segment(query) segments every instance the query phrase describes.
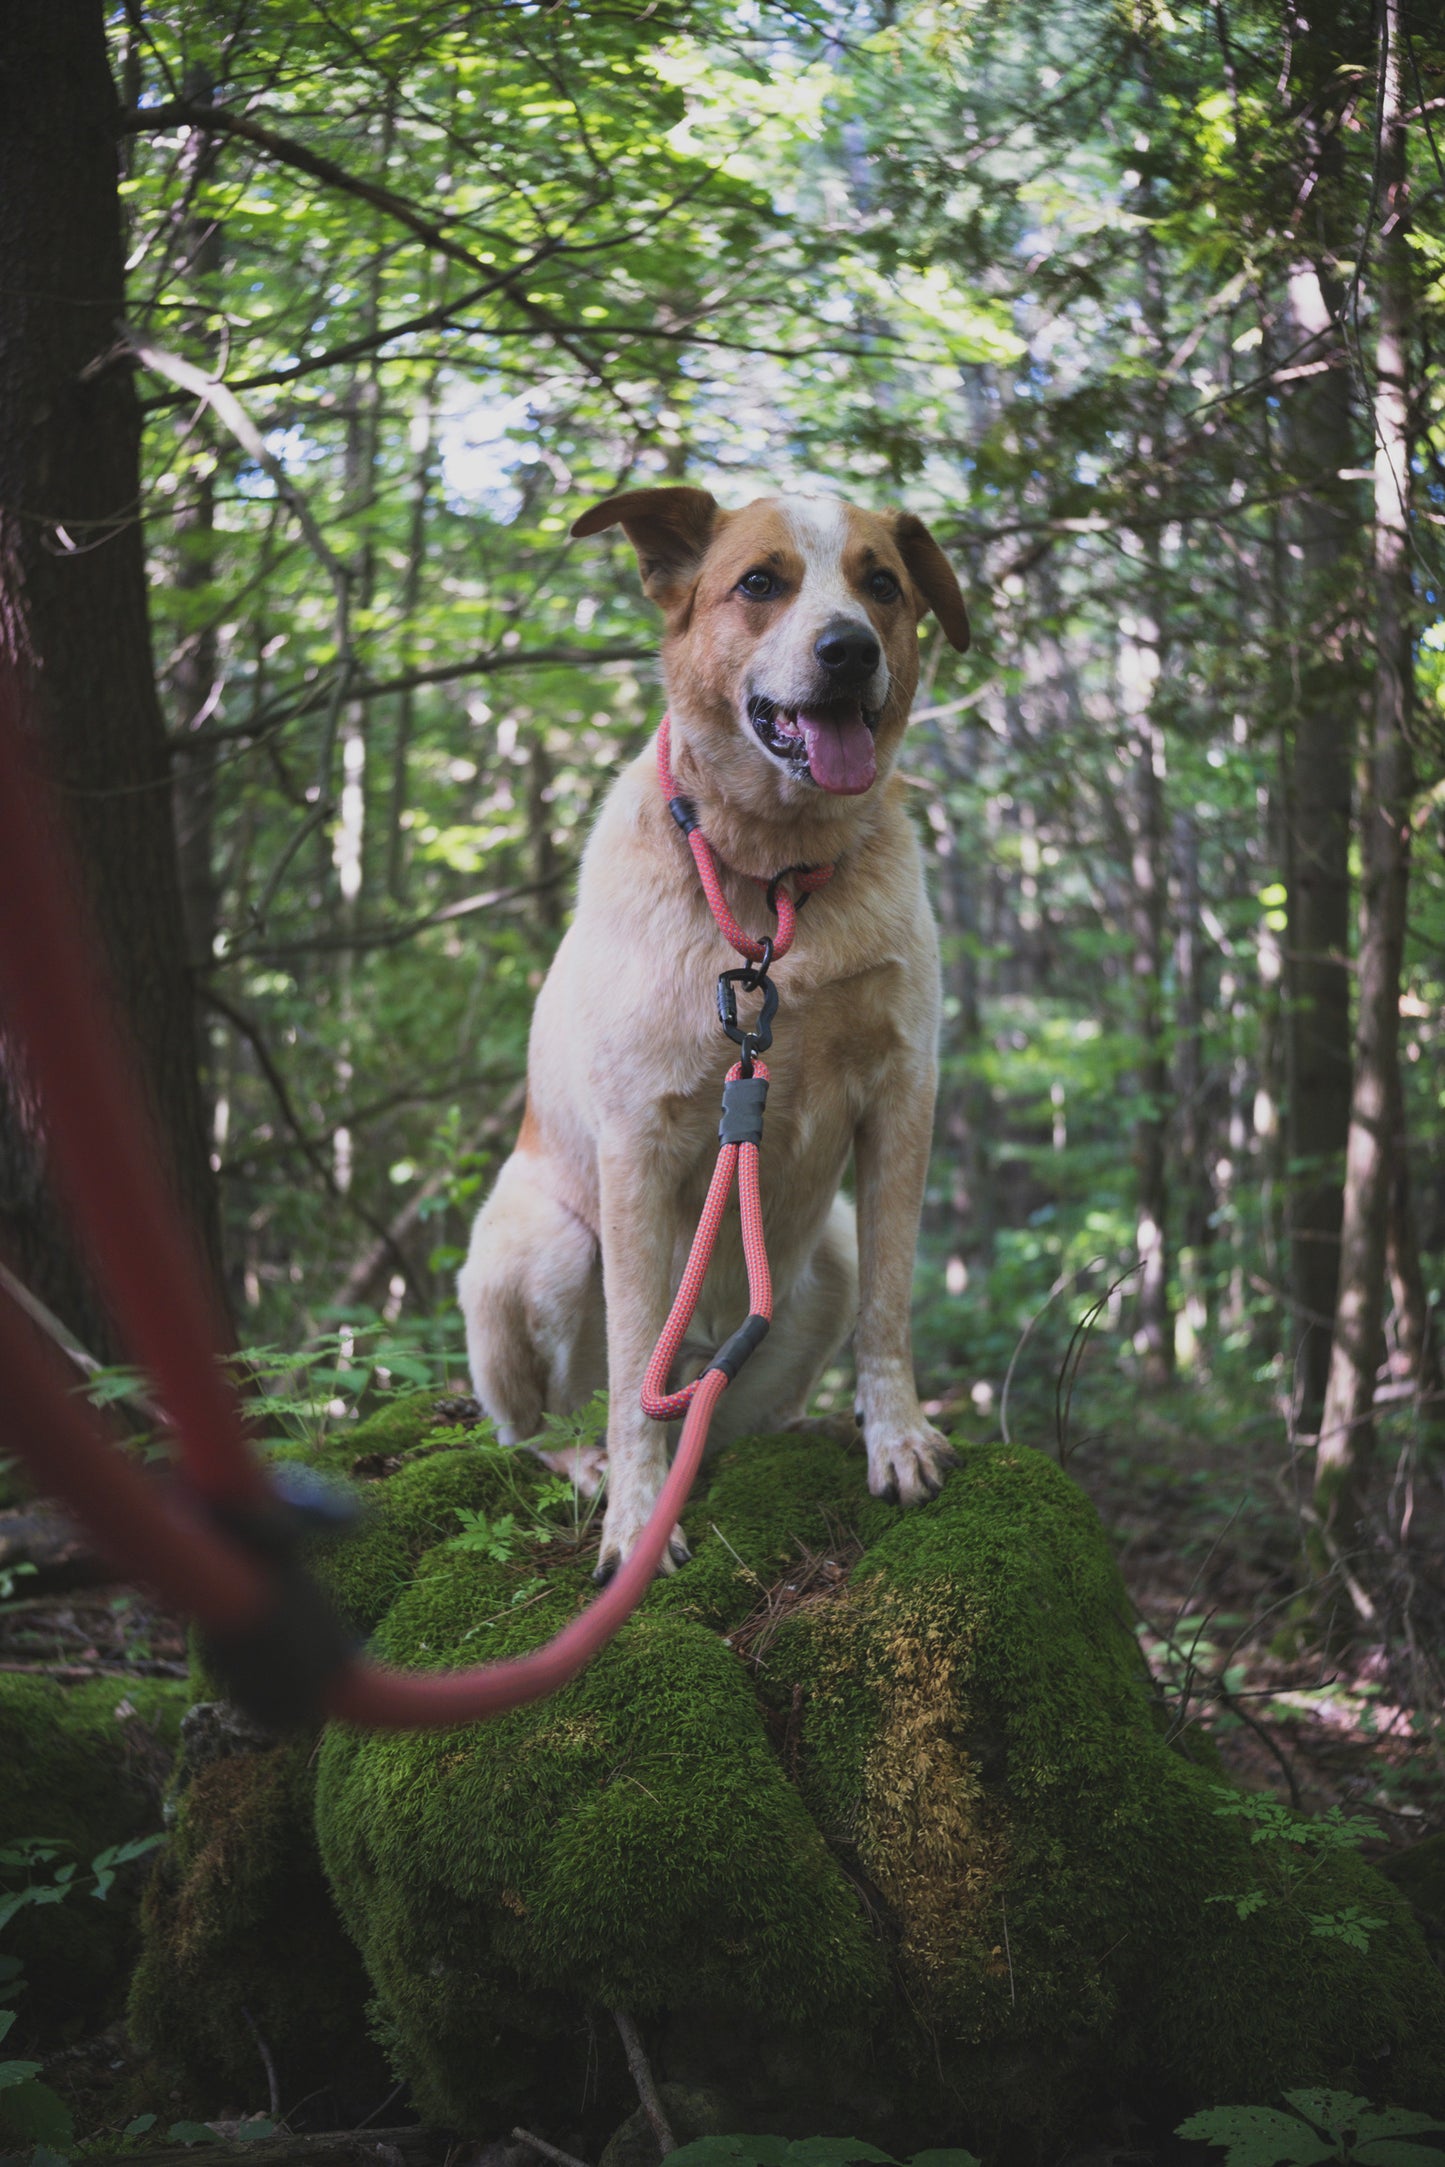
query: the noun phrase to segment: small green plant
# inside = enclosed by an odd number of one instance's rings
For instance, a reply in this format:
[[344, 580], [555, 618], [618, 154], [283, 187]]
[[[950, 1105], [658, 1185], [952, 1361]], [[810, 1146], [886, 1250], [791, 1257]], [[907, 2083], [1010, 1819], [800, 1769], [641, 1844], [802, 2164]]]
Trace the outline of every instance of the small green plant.
[[455, 1513], [462, 1524], [462, 1532], [450, 1539], [449, 1547], [455, 1550], [488, 1556], [498, 1563], [507, 1563], [518, 1552], [525, 1538], [518, 1528], [515, 1514], [509, 1513], [490, 1521], [482, 1511], [458, 1506]]
[[0, 1567], [0, 1605], [15, 1600], [18, 1582], [23, 1578], [34, 1576], [38, 1570], [34, 1563], [21, 1560], [12, 1566]]
[[[852, 2163], [881, 2163], [881, 2167], [903, 2167], [894, 2157], [862, 2140], [819, 2137], [792, 2141], [776, 2136], [707, 2136], [679, 2148], [669, 2156], [680, 2167], [852, 2167]], [[921, 2151], [913, 2156], [907, 2167], [981, 2167], [977, 2157], [966, 2150], [946, 2148]]]
[[[484, 1453], [503, 1478], [512, 1509], [494, 1518], [472, 1508], [455, 1508], [462, 1531], [450, 1539], [450, 1549], [484, 1555], [504, 1564], [523, 1552], [527, 1544], [582, 1540], [598, 1507], [598, 1496], [583, 1497], [569, 1475], [554, 1473], [538, 1484], [530, 1479], [536, 1464], [518, 1448], [500, 1445], [490, 1422], [466, 1427], [457, 1425], [432, 1432], [432, 1443], [465, 1445]], [[567, 1416], [547, 1415], [535, 1444], [548, 1452], [587, 1451], [606, 1437], [607, 1395], [599, 1390], [582, 1408]]]
[[[363, 1402], [370, 1406], [399, 1393], [443, 1387], [458, 1367], [448, 1342], [450, 1319], [424, 1317], [389, 1325], [370, 1311], [329, 1312], [336, 1325], [298, 1350], [265, 1343], [242, 1348], [230, 1358], [230, 1367], [258, 1425], [260, 1444], [319, 1447], [338, 1425], [356, 1420]], [[86, 1382], [84, 1395], [99, 1407], [135, 1400], [147, 1389], [144, 1373], [128, 1365], [98, 1369]], [[146, 1433], [131, 1440], [148, 1457], [166, 1456], [170, 1448], [158, 1437]]]
[[1387, 1922], [1350, 1905], [1334, 1912], [1309, 1912], [1301, 1900], [1310, 1879], [1331, 1856], [1358, 1849], [1366, 1838], [1378, 1833], [1377, 1825], [1364, 1815], [1348, 1816], [1336, 1805], [1317, 1818], [1299, 1816], [1273, 1795], [1237, 1792], [1224, 1786], [1211, 1787], [1223, 1802], [1214, 1809], [1217, 1816], [1252, 1821], [1251, 1845], [1266, 1847], [1261, 1857], [1269, 1885], [1257, 1885], [1249, 1891], [1212, 1896], [1207, 1902], [1231, 1904], [1242, 1921], [1273, 1901], [1285, 1903], [1305, 1916], [1315, 1937], [1337, 1940], [1361, 1953], [1368, 1953], [1370, 1933], [1383, 1929]]
[[[89, 1882], [79, 1873], [77, 1860], [63, 1858], [65, 1846], [51, 1838], [35, 1837], [16, 1840], [0, 1849], [0, 1883], [23, 1876], [18, 1887], [0, 1888], [0, 1932], [24, 1909], [61, 1903], [87, 1887], [93, 1899], [105, 1901], [121, 1867], [150, 1853], [163, 1839], [159, 1833], [105, 1848], [91, 1860]], [[40, 2079], [40, 2061], [0, 2059], [0, 2144], [12, 2139], [35, 2148], [31, 2167], [46, 2167], [42, 2154], [65, 2157], [74, 2135], [70, 2111], [60, 2096]], [[0, 1954], [0, 2005], [15, 2003], [25, 1988], [24, 1969], [19, 1957]], [[19, 2018], [15, 2007], [0, 2006], [0, 2041], [4, 2040]]]
[[1225, 2147], [1224, 2167], [1317, 2167], [1317, 2163], [1341, 2162], [1353, 2167], [1440, 2167], [1445, 2155], [1438, 2147], [1407, 2141], [1425, 2134], [1445, 2136], [1445, 2123], [1432, 2115], [1395, 2108], [1374, 2108], [1368, 2101], [1340, 2092], [1301, 2089], [1283, 2095], [1290, 2112], [1260, 2107], [1220, 2107], [1197, 2114], [1176, 2129], [1178, 2137]]

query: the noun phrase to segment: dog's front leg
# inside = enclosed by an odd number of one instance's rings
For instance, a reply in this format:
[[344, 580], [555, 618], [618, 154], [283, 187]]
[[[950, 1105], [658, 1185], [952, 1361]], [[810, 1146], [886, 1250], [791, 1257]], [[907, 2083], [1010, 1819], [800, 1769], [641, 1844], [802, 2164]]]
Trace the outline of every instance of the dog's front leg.
[[[609, 1410], [607, 1504], [596, 1578], [604, 1581], [625, 1561], [646, 1525], [667, 1472], [667, 1425], [647, 1418], [639, 1404], [644, 1373], [671, 1306], [671, 1279], [676, 1240], [676, 1187], [665, 1155], [656, 1139], [630, 1138], [605, 1147], [599, 1157], [601, 1240], [607, 1328]], [[690, 1554], [680, 1529], [675, 1529], [660, 1569], [666, 1572], [687, 1561]]]
[[871, 1491], [911, 1506], [935, 1494], [956, 1455], [946, 1439], [926, 1419], [917, 1395], [912, 1356], [910, 1307], [916, 1247], [931, 1141], [935, 1076], [931, 1062], [903, 1080], [895, 1076], [855, 1132], [860, 1298], [856, 1341], [858, 1418], [864, 1431]]

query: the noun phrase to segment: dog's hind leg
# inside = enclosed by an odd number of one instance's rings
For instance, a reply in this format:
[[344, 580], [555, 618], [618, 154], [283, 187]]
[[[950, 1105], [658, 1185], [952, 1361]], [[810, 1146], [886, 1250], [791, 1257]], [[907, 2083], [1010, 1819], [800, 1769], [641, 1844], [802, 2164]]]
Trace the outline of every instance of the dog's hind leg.
[[[538, 1436], [545, 1415], [570, 1413], [606, 1382], [606, 1351], [599, 1247], [594, 1233], [548, 1188], [545, 1160], [521, 1150], [508, 1159], [474, 1225], [467, 1259], [458, 1278], [473, 1390], [504, 1444], [523, 1444]], [[601, 1446], [583, 1451], [539, 1454], [547, 1464], [569, 1475], [587, 1495], [599, 1487], [606, 1455]]]
[[858, 1301], [857, 1237], [853, 1206], [841, 1195], [834, 1200], [817, 1245], [806, 1267], [776, 1301], [771, 1332], [719, 1402], [709, 1444], [722, 1444], [750, 1434], [789, 1428], [803, 1415], [823, 1373], [854, 1327]]

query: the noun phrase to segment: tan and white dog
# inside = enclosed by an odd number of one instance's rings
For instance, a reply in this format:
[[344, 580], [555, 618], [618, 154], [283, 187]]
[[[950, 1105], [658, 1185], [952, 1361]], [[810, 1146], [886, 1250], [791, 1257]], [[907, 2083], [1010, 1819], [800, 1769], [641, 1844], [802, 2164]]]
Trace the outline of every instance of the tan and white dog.
[[[775, 1296], [773, 1331], [718, 1405], [713, 1442], [794, 1422], [856, 1319], [857, 1403], [872, 1490], [910, 1505], [935, 1492], [953, 1453], [919, 1406], [912, 1361], [909, 1301], [935, 1094], [939, 991], [937, 939], [895, 762], [918, 678], [918, 622], [932, 609], [954, 648], [968, 646], [966, 610], [951, 566], [920, 520], [807, 497], [765, 498], [729, 514], [702, 490], [675, 486], [623, 494], [591, 509], [571, 529], [581, 537], [620, 524], [638, 554], [646, 593], [662, 608], [673, 769], [712, 847], [732, 911], [755, 937], [776, 929], [756, 881], [799, 863], [837, 868], [800, 915], [795, 944], [773, 974], [781, 996], [762, 1153], [764, 1214]], [[716, 1020], [715, 979], [737, 961], [711, 918], [688, 846], [666, 808], [651, 749], [612, 788], [584, 854], [576, 912], [537, 1001], [530, 1042], [527, 1108], [515, 1149], [477, 1219], [459, 1287], [475, 1393], [507, 1443], [534, 1439], [547, 1412], [568, 1412], [608, 1385], [607, 1506], [597, 1577], [607, 1578], [638, 1540], [666, 1474], [667, 1435], [639, 1406], [642, 1376], [669, 1309], [716, 1160], [721, 1081], [732, 1053]], [[698, 1372], [749, 1308], [738, 1220], [730, 1213], [673, 1385]], [[602, 1452], [566, 1456], [578, 1485], [595, 1489], [605, 1466]], [[857, 1213], [838, 1188], [851, 1151], [855, 1158]], [[689, 1554], [674, 1530], [671, 1563]]]

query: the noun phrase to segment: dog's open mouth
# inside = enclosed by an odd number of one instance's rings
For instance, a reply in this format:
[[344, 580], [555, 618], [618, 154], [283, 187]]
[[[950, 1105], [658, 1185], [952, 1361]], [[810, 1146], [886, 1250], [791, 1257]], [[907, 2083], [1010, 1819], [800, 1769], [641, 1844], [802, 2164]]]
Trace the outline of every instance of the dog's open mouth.
[[752, 695], [746, 708], [753, 730], [767, 750], [784, 761], [798, 779], [808, 778], [817, 786], [834, 794], [851, 795], [865, 793], [876, 780], [877, 765], [874, 735], [879, 717], [866, 711], [855, 697], [795, 710], [787, 709], [761, 695]]

